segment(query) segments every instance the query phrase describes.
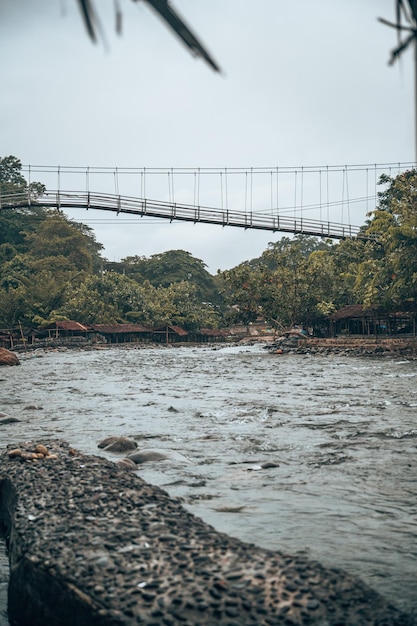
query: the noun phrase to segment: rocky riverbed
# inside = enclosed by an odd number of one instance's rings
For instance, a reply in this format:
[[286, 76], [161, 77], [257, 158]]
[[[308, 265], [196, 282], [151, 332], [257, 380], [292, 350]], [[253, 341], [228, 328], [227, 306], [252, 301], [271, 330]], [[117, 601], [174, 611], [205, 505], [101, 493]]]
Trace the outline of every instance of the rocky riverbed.
[[7, 529], [11, 567], [9, 591], [9, 616], [12, 624], [99, 626], [145, 624], [149, 626], [202, 625], [222, 626], [255, 625], [388, 626], [411, 625], [412, 621], [357, 578], [335, 569], [329, 569], [303, 557], [259, 548], [219, 532], [183, 508], [180, 502], [159, 488], [148, 484], [135, 474], [101, 457], [81, 454], [61, 440], [9, 444], [0, 457], [0, 515]]
[[417, 338], [381, 338], [371, 337], [351, 338], [347, 337], [327, 338], [318, 338], [308, 337], [301, 334], [297, 334], [271, 339], [266, 348], [274, 354], [288, 354], [331, 355], [362, 357], [382, 357], [395, 358], [399, 357], [411, 359], [417, 359]]

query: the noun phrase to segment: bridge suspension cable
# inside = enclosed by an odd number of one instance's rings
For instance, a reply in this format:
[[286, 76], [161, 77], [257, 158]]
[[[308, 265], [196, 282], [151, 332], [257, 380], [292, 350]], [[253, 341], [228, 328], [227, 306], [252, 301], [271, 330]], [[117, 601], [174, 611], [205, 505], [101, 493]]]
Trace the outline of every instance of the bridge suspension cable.
[[53, 208], [60, 210], [68, 208], [93, 209], [133, 215], [151, 217], [197, 223], [213, 224], [251, 229], [279, 232], [299, 233], [335, 239], [340, 239], [364, 236], [358, 226], [333, 222], [321, 222], [317, 220], [294, 216], [290, 217], [282, 216], [270, 216], [266, 214], [250, 212], [245, 213], [226, 209], [188, 205], [181, 203], [156, 201], [112, 194], [55, 190], [51, 190], [33, 195], [28, 191], [3, 196], [0, 210], [39, 206]]
[[[185, 220], [201, 221], [269, 230], [288, 230], [285, 220], [291, 218], [296, 232], [300, 232], [301, 221], [318, 222], [308, 232], [323, 229], [330, 237], [328, 225], [322, 228], [318, 224], [336, 224], [346, 229], [354, 224], [364, 224], [367, 214], [376, 207], [378, 199], [378, 184], [381, 174], [393, 177], [408, 169], [416, 168], [416, 162], [394, 162], [380, 164], [250, 167], [188, 167], [172, 168], [23, 165], [22, 171], [30, 181], [37, 180], [45, 185], [50, 195], [44, 201], [59, 208], [96, 208], [113, 211], [116, 201], [115, 214], [133, 212], [127, 205], [134, 200], [134, 212], [138, 215], [149, 215], [145, 209], [152, 207], [153, 217]], [[85, 190], [86, 198], [81, 199], [81, 189]], [[105, 207], [103, 198], [107, 198], [109, 206]], [[204, 221], [201, 213], [202, 208], [206, 212]], [[179, 207], [184, 213], [179, 217]], [[5, 198], [0, 201], [5, 206]]]

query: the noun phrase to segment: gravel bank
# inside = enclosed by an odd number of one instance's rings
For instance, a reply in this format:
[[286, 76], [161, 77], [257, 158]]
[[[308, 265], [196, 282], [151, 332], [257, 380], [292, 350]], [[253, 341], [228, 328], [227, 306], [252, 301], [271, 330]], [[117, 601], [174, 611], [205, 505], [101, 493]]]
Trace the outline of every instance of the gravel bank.
[[[223, 534], [185, 510], [180, 503], [161, 489], [147, 484], [136, 475], [100, 457], [82, 455], [62, 441], [43, 441], [9, 446], [0, 454], [0, 516], [7, 529], [11, 567], [9, 589], [9, 616], [12, 624], [38, 626], [112, 626], [140, 624], [151, 626], [236, 626], [241, 625], [400, 626], [414, 623], [359, 580], [341, 571], [327, 569], [302, 557], [261, 549]], [[38, 444], [45, 444], [50, 454], [28, 459]], [[18, 447], [24, 455], [9, 456]]]

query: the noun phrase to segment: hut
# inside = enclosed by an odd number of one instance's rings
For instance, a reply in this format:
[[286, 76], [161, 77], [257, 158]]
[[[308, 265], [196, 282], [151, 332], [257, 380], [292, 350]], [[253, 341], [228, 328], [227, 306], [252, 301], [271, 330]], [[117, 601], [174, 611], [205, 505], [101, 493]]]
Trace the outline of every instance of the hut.
[[87, 338], [88, 327], [79, 322], [71, 320], [66, 320], [64, 321], [57, 321], [49, 324], [37, 330], [36, 334], [40, 338], [56, 339], [61, 338], [70, 338], [78, 337]]
[[206, 343], [219, 342], [226, 341], [227, 337], [227, 332], [223, 330], [215, 329], [203, 328], [193, 333], [193, 341], [201, 343]]
[[0, 330], [0, 347], [10, 349], [8, 348], [13, 347], [13, 339], [12, 335], [10, 331]]
[[152, 340], [152, 329], [142, 325], [125, 323], [127, 324], [93, 324], [89, 326], [89, 332], [94, 334], [96, 339], [101, 339], [108, 343], [116, 344], [125, 343], [131, 343], [148, 342]]
[[176, 343], [181, 342], [188, 341], [189, 337], [189, 333], [181, 327], [176, 325], [166, 325], [153, 329], [153, 341], [161, 343]]
[[387, 311], [381, 308], [365, 308], [361, 305], [348, 305], [332, 314], [330, 318], [333, 326], [333, 334], [338, 335], [382, 335], [395, 336], [399, 334], [405, 334], [416, 336], [416, 313], [413, 311]]

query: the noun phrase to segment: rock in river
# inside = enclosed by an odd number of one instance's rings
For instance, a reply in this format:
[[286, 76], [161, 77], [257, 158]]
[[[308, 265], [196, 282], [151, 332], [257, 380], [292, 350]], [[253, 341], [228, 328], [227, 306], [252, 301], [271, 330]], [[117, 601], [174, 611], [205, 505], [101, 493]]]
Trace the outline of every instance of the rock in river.
[[0, 426], [3, 425], [5, 425], [13, 423], [17, 423], [21, 421], [17, 418], [9, 416], [3, 416], [5, 417], [0, 417]]
[[0, 366], [5, 365], [18, 365], [21, 363], [20, 362], [16, 354], [10, 351], [5, 348], [0, 348]]
[[97, 445], [98, 447], [105, 450], [109, 452], [122, 453], [131, 451], [136, 450], [137, 446], [136, 442], [126, 437], [111, 436], [105, 439]]
[[137, 466], [135, 462], [128, 458], [123, 458], [117, 462], [117, 465], [122, 468], [127, 469], [125, 470], [135, 471], [137, 470]]
[[140, 464], [148, 462], [168, 460], [181, 463], [190, 463], [189, 459], [180, 453], [176, 451], [167, 449], [141, 449], [129, 454], [127, 458], [133, 461], [137, 464]]
[[141, 464], [146, 462], [153, 461], [165, 460], [169, 457], [167, 454], [157, 451], [153, 450], [144, 450], [131, 453], [127, 458], [131, 460], [137, 464]]

